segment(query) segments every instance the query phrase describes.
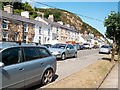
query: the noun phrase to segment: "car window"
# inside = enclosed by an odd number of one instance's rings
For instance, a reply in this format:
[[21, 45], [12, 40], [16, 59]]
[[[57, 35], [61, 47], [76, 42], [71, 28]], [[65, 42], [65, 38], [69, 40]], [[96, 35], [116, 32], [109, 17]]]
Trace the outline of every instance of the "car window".
[[2, 61], [5, 65], [5, 66], [19, 63], [23, 60], [22, 59], [21, 49], [16, 47], [17, 48], [12, 48], [4, 50], [2, 53]]
[[69, 48], [70, 50], [70, 45], [68, 44], [66, 48]]
[[47, 57], [51, 56], [51, 55], [47, 49], [43, 48], [41, 48], [37, 47], [37, 51], [41, 58]]
[[25, 57], [24, 55], [26, 61], [34, 60], [39, 58], [41, 57], [37, 54], [36, 49], [35, 47], [24, 47], [23, 49], [24, 53]]
[[70, 45], [70, 49], [74, 49], [74, 48], [70, 43], [69, 47]]
[[66, 44], [56, 44], [51, 47], [53, 48], [60, 48], [64, 49], [66, 46]]

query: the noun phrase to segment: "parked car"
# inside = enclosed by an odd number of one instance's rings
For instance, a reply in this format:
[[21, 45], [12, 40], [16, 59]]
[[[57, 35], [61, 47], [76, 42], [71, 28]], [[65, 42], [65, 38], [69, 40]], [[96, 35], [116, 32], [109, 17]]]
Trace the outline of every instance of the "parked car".
[[6, 47], [1, 47], [5, 45], [2, 44], [2, 46], [0, 46], [1, 50], [0, 51], [1, 58], [0, 65], [0, 74], [2, 78], [1, 77], [2, 88], [22, 88], [34, 85], [40, 83], [44, 85], [49, 83], [51, 82], [56, 71], [56, 57], [51, 54], [48, 49], [42, 46], [23, 45], [17, 45]]
[[85, 48], [85, 46], [84, 45], [80, 45], [80, 50], [84, 50]]
[[45, 44], [41, 45], [47, 47], [45, 48], [49, 48], [53, 45], [49, 44]]
[[54, 45], [49, 49], [53, 55], [57, 57], [58, 58], [62, 58], [60, 59], [64, 60], [68, 57], [75, 57], [76, 59], [77, 55], [77, 51], [72, 44], [56, 44]]
[[99, 53], [102, 54], [110, 54], [111, 52], [111, 47], [107, 45], [102, 45], [100, 48]]
[[77, 42], [76, 44], [73, 44], [74, 48], [78, 50], [80, 50], [80, 46]]
[[100, 47], [98, 45], [94, 45], [93, 48], [96, 49]]
[[85, 48], [86, 49], [91, 49], [92, 47], [89, 43], [85, 43], [83, 44]]

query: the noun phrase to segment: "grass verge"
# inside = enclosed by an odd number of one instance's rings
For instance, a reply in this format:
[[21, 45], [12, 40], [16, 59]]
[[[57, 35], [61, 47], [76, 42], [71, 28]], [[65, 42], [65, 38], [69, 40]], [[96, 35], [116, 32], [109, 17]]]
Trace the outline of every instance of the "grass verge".
[[97, 62], [92, 64], [76, 73], [73, 74], [55, 83], [51, 84], [44, 88], [97, 88], [108, 73], [111, 69], [113, 65], [109, 60], [100, 60], [98, 61]]

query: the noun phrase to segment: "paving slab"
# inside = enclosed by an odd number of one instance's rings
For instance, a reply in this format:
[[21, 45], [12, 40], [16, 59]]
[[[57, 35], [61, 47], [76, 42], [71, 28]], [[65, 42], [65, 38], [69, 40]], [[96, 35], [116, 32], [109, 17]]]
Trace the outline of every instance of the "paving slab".
[[100, 88], [118, 88], [118, 63], [115, 64], [117, 65], [115, 65], [110, 73], [102, 84]]

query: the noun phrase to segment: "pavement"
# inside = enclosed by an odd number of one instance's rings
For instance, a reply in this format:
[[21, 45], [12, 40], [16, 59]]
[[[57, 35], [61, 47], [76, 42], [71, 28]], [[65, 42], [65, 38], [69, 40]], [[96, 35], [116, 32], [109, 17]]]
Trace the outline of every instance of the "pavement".
[[[118, 63], [116, 63], [112, 70], [105, 80], [102, 84], [100, 88], [118, 88]], [[120, 89], [119, 88], [119, 90], [120, 90]]]

